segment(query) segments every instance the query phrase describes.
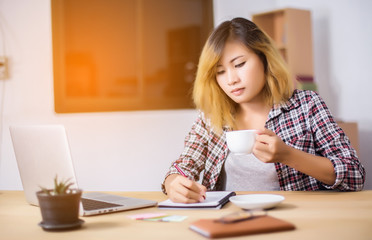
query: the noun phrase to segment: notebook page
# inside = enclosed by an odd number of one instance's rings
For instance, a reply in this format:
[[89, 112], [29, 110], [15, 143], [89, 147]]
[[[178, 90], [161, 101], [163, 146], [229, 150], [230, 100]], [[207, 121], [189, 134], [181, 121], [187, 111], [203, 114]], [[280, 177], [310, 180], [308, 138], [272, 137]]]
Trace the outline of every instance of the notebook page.
[[208, 191], [210, 192], [206, 192], [206, 197], [205, 201], [198, 203], [187, 203], [189, 204], [181, 203], [175, 203], [168, 199], [158, 204], [158, 207], [182, 208], [208, 208], [217, 207], [222, 204], [228, 202], [228, 198], [235, 195], [235, 192], [227, 191]]

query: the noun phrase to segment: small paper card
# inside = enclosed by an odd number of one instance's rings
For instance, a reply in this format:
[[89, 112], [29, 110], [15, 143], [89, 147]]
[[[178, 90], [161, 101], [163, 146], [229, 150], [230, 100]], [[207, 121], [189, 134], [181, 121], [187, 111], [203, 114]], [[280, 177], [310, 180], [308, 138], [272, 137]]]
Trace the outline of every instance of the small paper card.
[[186, 219], [187, 217], [188, 216], [172, 215], [171, 215], [163, 213], [144, 213], [142, 214], [131, 215], [127, 217], [136, 220], [140, 220], [156, 222], [180, 222]]
[[165, 222], [180, 222], [186, 219], [188, 217], [186, 216], [174, 215], [170, 215], [168, 216], [156, 218], [143, 219], [146, 221], [150, 221]]
[[142, 213], [144, 214], [140, 214], [132, 215], [128, 216], [129, 218], [137, 220], [142, 220], [152, 218], [156, 218], [161, 217], [168, 216], [168, 214], [162, 213]]

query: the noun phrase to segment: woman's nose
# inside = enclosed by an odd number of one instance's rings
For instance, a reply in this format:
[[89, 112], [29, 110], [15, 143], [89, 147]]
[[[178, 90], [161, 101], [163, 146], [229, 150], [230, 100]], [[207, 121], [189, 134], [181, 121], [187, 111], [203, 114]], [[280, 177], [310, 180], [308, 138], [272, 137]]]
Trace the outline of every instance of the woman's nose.
[[228, 85], [232, 85], [236, 84], [239, 80], [239, 79], [235, 72], [233, 71], [228, 71], [227, 78], [228, 76]]

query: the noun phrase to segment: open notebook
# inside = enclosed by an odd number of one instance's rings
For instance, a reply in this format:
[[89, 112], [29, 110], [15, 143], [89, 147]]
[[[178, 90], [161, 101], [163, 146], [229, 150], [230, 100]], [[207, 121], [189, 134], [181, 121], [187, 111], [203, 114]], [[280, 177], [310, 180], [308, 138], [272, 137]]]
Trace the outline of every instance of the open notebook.
[[[31, 205], [38, 205], [38, 201], [35, 193], [40, 190], [40, 186], [47, 188], [53, 188], [53, 181], [56, 175], [60, 179], [69, 179], [76, 184], [72, 187], [78, 188], [66, 133], [64, 126], [60, 125], [28, 125], [26, 126], [11, 126], [10, 130], [17, 163], [26, 199]], [[80, 210], [80, 215], [93, 215], [112, 212], [153, 206], [158, 205], [156, 201], [126, 197], [103, 193], [92, 192], [83, 193]], [[99, 171], [96, 175], [99, 176]]]
[[236, 195], [235, 192], [227, 191], [208, 191], [210, 192], [206, 192], [206, 198], [204, 202], [191, 204], [177, 203], [172, 202], [170, 199], [168, 199], [164, 201], [159, 203], [158, 206], [160, 208], [214, 208], [218, 209], [222, 207], [228, 202], [230, 197]]

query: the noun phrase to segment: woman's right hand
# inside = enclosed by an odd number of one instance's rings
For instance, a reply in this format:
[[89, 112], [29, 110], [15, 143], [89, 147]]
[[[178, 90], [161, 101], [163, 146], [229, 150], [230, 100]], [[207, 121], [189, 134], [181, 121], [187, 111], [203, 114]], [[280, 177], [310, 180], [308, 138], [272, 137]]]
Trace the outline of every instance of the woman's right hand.
[[181, 175], [179, 174], [172, 174], [167, 177], [164, 183], [167, 194], [170, 200], [174, 202], [181, 203], [193, 203], [202, 202], [205, 200], [206, 192], [207, 191], [206, 187]]

